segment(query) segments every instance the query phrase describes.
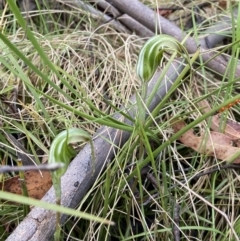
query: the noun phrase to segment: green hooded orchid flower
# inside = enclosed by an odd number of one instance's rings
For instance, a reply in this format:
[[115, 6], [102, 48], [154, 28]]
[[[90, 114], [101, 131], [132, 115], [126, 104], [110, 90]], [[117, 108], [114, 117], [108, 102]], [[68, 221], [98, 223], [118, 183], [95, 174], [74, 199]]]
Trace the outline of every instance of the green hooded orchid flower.
[[[59, 164], [64, 164], [64, 167], [52, 172], [52, 180], [55, 191], [56, 197], [56, 201], [60, 206], [61, 200], [61, 176], [65, 173], [72, 158], [76, 156], [76, 150], [70, 145], [79, 142], [86, 142], [90, 141], [92, 150], [92, 157], [94, 160], [94, 152], [92, 140], [90, 135], [85, 131], [81, 129], [77, 128], [70, 128], [72, 129], [65, 130], [58, 134], [53, 141], [51, 145], [49, 154], [49, 158], [48, 162], [52, 164], [58, 163]], [[60, 224], [60, 213], [56, 213], [56, 230], [54, 236], [55, 241], [60, 240], [60, 235], [61, 231]]]
[[163, 53], [171, 51], [172, 52], [174, 51], [181, 55], [188, 56], [188, 53], [185, 47], [177, 40], [174, 37], [162, 34], [155, 36], [151, 38], [145, 43], [140, 52], [137, 63], [137, 74], [139, 77], [144, 83], [149, 81], [155, 72], [161, 61], [163, 57]]

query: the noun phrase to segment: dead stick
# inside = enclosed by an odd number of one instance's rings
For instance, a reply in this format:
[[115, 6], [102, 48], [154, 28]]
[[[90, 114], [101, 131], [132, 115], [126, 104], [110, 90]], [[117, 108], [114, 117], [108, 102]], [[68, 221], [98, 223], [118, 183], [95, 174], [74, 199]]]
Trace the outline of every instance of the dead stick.
[[[110, 3], [120, 11], [127, 14], [146, 27], [155, 33], [155, 29], [157, 29], [157, 32], [167, 34], [174, 37], [180, 41], [182, 41], [186, 35], [183, 31], [174, 24], [152, 10], [138, 0], [131, 0], [131, 3], [129, 3], [129, 0], [105, 0]], [[203, 47], [201, 47], [201, 55], [203, 60], [210, 69], [216, 73], [223, 75], [225, 74], [228, 63], [223, 57], [217, 56], [214, 57], [214, 53]], [[192, 54], [196, 52], [198, 47], [199, 42], [191, 37], [188, 37], [185, 43], [185, 45], [189, 53]], [[236, 77], [240, 77], [240, 66], [237, 66], [236, 71]]]
[[173, 233], [174, 241], [180, 241], [180, 234], [179, 219], [180, 206], [179, 205], [176, 201], [174, 205], [173, 216], [173, 222], [174, 220], [173, 227]]

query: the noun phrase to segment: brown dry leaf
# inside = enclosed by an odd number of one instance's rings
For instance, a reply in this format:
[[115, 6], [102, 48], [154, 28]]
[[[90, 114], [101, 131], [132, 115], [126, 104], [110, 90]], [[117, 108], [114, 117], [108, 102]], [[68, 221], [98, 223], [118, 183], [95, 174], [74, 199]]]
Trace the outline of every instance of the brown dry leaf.
[[[240, 126], [238, 123], [234, 125], [234, 122], [230, 120], [227, 120], [226, 125], [224, 129], [224, 134], [228, 136], [233, 140], [237, 140], [240, 139]], [[209, 121], [210, 125], [211, 125], [210, 128], [214, 131], [218, 132], [220, 129], [220, 125], [221, 119], [219, 115], [218, 114], [208, 118], [206, 121], [210, 120]], [[205, 113], [209, 111], [211, 109], [209, 104], [206, 100], [201, 100], [203, 101], [199, 102], [199, 105], [202, 109], [203, 113]]]
[[219, 1], [218, 6], [225, 10], [228, 9], [229, 9], [229, 5], [230, 3], [231, 2], [232, 6], [233, 5], [238, 1], [230, 1], [229, 3], [229, 1], [223, 0], [221, 1]]
[[[231, 126], [233, 129], [239, 133], [240, 133], [240, 123], [230, 120], [227, 120], [227, 125]], [[240, 147], [240, 140], [239, 139], [234, 142], [236, 146]]]
[[209, 138], [209, 142], [210, 140], [212, 144], [213, 142], [214, 144], [231, 146], [233, 144], [233, 140], [229, 137], [226, 135], [225, 134], [213, 131], [212, 132], [211, 130], [210, 135], [210, 137], [208, 133]]
[[237, 122], [232, 120], [227, 120], [226, 122], [228, 126], [230, 126], [236, 131], [240, 133], [240, 123]]
[[[50, 188], [52, 186], [52, 182], [51, 175], [49, 171], [42, 171], [41, 173], [38, 171], [26, 171], [25, 174], [25, 181], [28, 191], [28, 196], [37, 199], [41, 199]], [[19, 180], [19, 176], [17, 176], [12, 178], [5, 181], [3, 182], [5, 183], [0, 183], [0, 188], [4, 190], [5, 191], [17, 194], [22, 194], [22, 192], [21, 185]]]
[[[214, 156], [221, 160], [227, 160], [231, 158], [234, 154], [240, 150], [238, 147], [236, 147], [232, 146], [232, 139], [228, 136], [224, 134], [216, 132], [210, 132], [209, 134], [198, 137], [199, 136], [194, 135], [193, 130], [189, 130], [180, 137], [179, 139], [182, 143], [200, 153], [205, 154], [209, 156]], [[175, 120], [175, 122], [171, 124], [173, 128], [175, 133], [182, 129], [185, 125], [184, 121], [181, 120], [177, 121]], [[240, 158], [236, 158], [233, 163], [240, 163]]]
[[159, 8], [158, 10], [157, 8], [157, 13], [166, 18], [174, 11], [170, 9], [168, 10]]
[[[230, 120], [227, 120], [226, 123], [226, 125], [224, 129], [224, 134], [231, 138], [232, 140], [236, 140], [240, 139], [240, 133], [239, 131], [235, 129], [233, 125], [230, 125]], [[213, 117], [212, 115], [211, 124], [211, 129], [215, 131], [219, 131], [220, 127], [220, 125], [221, 119], [219, 115], [214, 115]]]
[[205, 113], [209, 112], [211, 109], [210, 105], [209, 104], [207, 101], [207, 100], [204, 99], [198, 103], [199, 107], [200, 107], [202, 112]]

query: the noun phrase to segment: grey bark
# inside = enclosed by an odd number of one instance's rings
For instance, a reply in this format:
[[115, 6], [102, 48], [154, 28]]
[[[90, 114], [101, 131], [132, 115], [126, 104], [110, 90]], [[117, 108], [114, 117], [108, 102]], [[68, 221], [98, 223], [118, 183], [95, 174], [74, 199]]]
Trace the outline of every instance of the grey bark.
[[[152, 31], [156, 31], [155, 30], [157, 22], [157, 27], [158, 33], [162, 33], [167, 34], [174, 37], [180, 41], [182, 41], [187, 35], [173, 23], [172, 23], [160, 15], [156, 15], [156, 13], [145, 5], [137, 0], [132, 0], [130, 5], [128, 0], [105, 0], [121, 11], [127, 14], [146, 27]], [[203, 43], [200, 48], [201, 50], [201, 55], [204, 62], [208, 61], [207, 66], [214, 71], [224, 76], [228, 62], [224, 58], [220, 56], [214, 57], [214, 53], [203, 47]], [[190, 37], [188, 37], [185, 43], [185, 45], [189, 53], [192, 54], [196, 52], [199, 44], [199, 42]], [[240, 76], [240, 66], [238, 66], [236, 70], [236, 76]]]
[[[92, 14], [93, 14], [99, 18], [102, 24], [107, 24], [111, 25], [117, 30], [121, 31], [125, 28], [125, 32], [129, 32], [129, 29], [136, 34], [143, 37], [149, 37], [154, 35], [154, 33], [146, 27], [137, 21], [133, 18], [126, 14], [122, 14], [115, 8], [110, 4], [105, 1], [100, 0], [95, 0], [87, 1], [92, 3], [94, 3], [93, 4], [102, 8], [102, 11], [96, 10], [93, 6], [82, 1], [74, 0], [68, 0], [67, 3], [74, 6], [78, 7], [90, 12]], [[109, 16], [110, 13], [112, 17]], [[117, 20], [114, 19], [116, 18]]]

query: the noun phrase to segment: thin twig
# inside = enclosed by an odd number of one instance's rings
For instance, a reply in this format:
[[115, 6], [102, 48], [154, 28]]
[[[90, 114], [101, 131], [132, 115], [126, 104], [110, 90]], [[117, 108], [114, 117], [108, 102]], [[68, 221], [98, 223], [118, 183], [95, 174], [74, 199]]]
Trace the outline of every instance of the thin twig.
[[240, 165], [236, 164], [228, 164], [214, 168], [210, 169], [212, 170], [205, 171], [202, 173], [198, 174], [193, 177], [194, 180], [195, 178], [195, 180], [205, 175], [208, 175], [213, 173], [219, 171], [226, 169], [240, 169]]
[[179, 205], [176, 201], [175, 203], [173, 213], [173, 233], [174, 241], [180, 241], [180, 236], [179, 221], [180, 206]]
[[32, 171], [37, 170], [41, 171], [45, 170], [50, 171], [54, 171], [56, 170], [64, 167], [64, 164], [63, 164], [57, 163], [59, 164], [44, 164], [36, 166], [32, 165], [33, 166], [27, 165], [29, 166], [7, 166], [9, 165], [1, 166], [0, 169], [0, 173], [14, 172], [21, 171]]

